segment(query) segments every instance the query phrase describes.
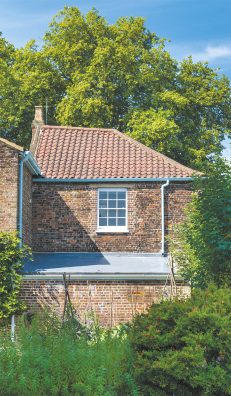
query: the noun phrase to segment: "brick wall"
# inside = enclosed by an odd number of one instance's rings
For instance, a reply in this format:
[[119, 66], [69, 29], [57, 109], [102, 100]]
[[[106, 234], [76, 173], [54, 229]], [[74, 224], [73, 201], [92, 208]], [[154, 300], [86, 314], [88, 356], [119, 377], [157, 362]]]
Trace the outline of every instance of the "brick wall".
[[[118, 281], [112, 280], [104, 281], [100, 280], [96, 281], [92, 280], [88, 281], [80, 280], [71, 280], [69, 286], [69, 292], [73, 306], [83, 322], [93, 315], [99, 322], [102, 326], [112, 326], [130, 321], [137, 314], [146, 311], [149, 306], [160, 301], [165, 296], [170, 295], [170, 285], [165, 286], [165, 282], [161, 281], [148, 280], [142, 281]], [[58, 314], [62, 316], [65, 298], [63, 280], [24, 280], [21, 291], [21, 299], [26, 302], [28, 307], [35, 311], [39, 310], [42, 307], [48, 307]], [[177, 294], [181, 297], [187, 297], [190, 293], [190, 289], [188, 285], [179, 282], [177, 289]]]
[[[0, 142], [0, 230], [10, 232], [18, 230], [18, 215], [19, 193], [19, 155], [20, 151], [15, 148], [9, 146], [1, 141]], [[32, 232], [31, 228], [32, 218], [32, 175], [24, 164], [23, 197], [23, 239], [27, 244], [31, 245], [32, 239]]]
[[17, 215], [18, 199], [17, 195], [18, 191], [18, 151], [8, 146], [0, 141], [0, 230], [9, 232], [17, 230]]
[[[186, 204], [190, 202], [191, 194], [191, 185], [188, 183], [179, 183], [177, 184], [170, 184], [170, 186], [165, 189], [165, 234], [171, 236], [174, 232], [176, 228], [176, 225], [183, 221], [185, 216], [185, 208]], [[168, 244], [165, 240], [166, 250]]]
[[[33, 182], [33, 206], [32, 210], [33, 244], [34, 251], [103, 251], [159, 252], [161, 247], [161, 206], [160, 183], [134, 183], [106, 185], [67, 183], [39, 183]], [[102, 187], [128, 187], [128, 226], [129, 232], [124, 234], [112, 233], [100, 234], [96, 233], [97, 223], [97, 188]], [[178, 222], [182, 220], [185, 203], [190, 200], [190, 185], [185, 183], [172, 184], [166, 188], [165, 199], [165, 206], [166, 216], [165, 220], [166, 232], [170, 232]]]

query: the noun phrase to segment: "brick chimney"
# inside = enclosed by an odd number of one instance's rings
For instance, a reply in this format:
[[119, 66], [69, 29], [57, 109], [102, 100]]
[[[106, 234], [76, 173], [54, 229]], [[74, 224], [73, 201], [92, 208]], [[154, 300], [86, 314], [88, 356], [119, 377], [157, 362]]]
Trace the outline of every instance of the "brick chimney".
[[35, 112], [34, 119], [32, 122], [32, 137], [30, 146], [30, 150], [34, 156], [35, 154], [36, 156], [36, 151], [39, 137], [41, 126], [45, 124], [44, 122], [43, 113], [43, 106], [35, 106]]

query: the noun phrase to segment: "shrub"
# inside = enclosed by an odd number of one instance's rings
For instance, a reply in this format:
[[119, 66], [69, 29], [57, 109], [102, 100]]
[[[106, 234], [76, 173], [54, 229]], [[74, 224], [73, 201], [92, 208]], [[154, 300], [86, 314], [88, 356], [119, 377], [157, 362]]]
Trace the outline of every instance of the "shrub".
[[136, 352], [135, 363], [135, 377], [145, 396], [154, 395], [165, 395], [190, 396], [213, 395], [220, 396], [231, 395], [231, 291], [227, 289], [219, 289], [211, 288], [205, 291], [199, 291], [193, 292], [192, 298], [185, 301], [165, 301], [151, 307], [148, 313], [137, 317], [134, 322], [131, 333], [131, 341]]
[[102, 396], [137, 395], [137, 391], [132, 375], [132, 351], [124, 331], [106, 330], [99, 330], [90, 341], [87, 337], [76, 334], [76, 327], [66, 321], [65, 326], [61, 326], [58, 320], [54, 318], [47, 319], [35, 317], [27, 328], [23, 323], [17, 326], [18, 332], [16, 343], [11, 343], [9, 339], [0, 339], [0, 394], [5, 396], [54, 395]]
[[231, 286], [231, 235], [230, 231], [231, 227], [231, 165], [225, 164], [222, 160], [219, 160], [208, 170], [206, 178], [198, 177], [194, 179], [194, 193], [186, 211], [186, 220], [177, 228], [172, 245], [172, 252], [183, 278], [190, 281], [193, 287], [207, 287], [210, 282], [214, 283], [221, 287]]
[[28, 247], [24, 246], [23, 247], [19, 247], [20, 240], [15, 233], [0, 232], [0, 319], [4, 319], [15, 313], [19, 312], [23, 307], [22, 303], [19, 301], [18, 296], [20, 288], [21, 278], [20, 272], [21, 272], [23, 265], [23, 260], [30, 255], [30, 251]]

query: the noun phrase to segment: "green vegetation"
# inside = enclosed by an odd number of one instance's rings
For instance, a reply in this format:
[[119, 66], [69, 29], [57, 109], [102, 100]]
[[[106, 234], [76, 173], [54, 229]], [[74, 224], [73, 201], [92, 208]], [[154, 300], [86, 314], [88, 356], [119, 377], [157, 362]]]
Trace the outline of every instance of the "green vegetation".
[[[173, 253], [182, 274], [195, 287], [206, 290], [193, 290], [192, 298], [182, 301], [165, 301], [151, 307], [148, 313], [137, 317], [128, 329], [88, 330], [69, 321], [64, 325], [55, 317], [35, 317], [30, 324], [18, 323], [16, 342], [11, 342], [8, 329], [2, 327], [0, 333], [0, 395], [9, 396], [45, 395], [112, 396], [116, 395], [167, 396], [231, 396], [231, 291], [221, 287], [231, 286], [231, 241], [230, 230], [231, 208], [231, 167], [215, 158], [221, 154], [223, 136], [231, 132], [231, 109], [229, 80], [224, 76], [220, 76], [206, 63], [195, 63], [189, 58], [180, 63], [171, 58], [165, 47], [165, 41], [148, 31], [142, 18], [122, 18], [110, 26], [94, 9], [84, 17], [76, 7], [66, 7], [52, 20], [40, 49], [32, 40], [24, 48], [16, 49], [0, 35], [0, 135], [28, 146], [31, 132], [30, 127], [35, 105], [45, 104], [48, 99], [48, 122], [96, 127], [118, 128], [143, 143], [191, 167], [204, 170], [207, 178], [195, 177], [193, 198], [188, 207], [185, 222], [179, 227], [172, 245]], [[0, 232], [0, 316], [1, 326], [12, 314], [21, 312], [23, 305], [18, 299], [21, 277], [22, 260], [30, 255], [28, 248], [19, 248], [19, 240], [16, 235]], [[211, 282], [217, 286], [206, 289]]]
[[131, 337], [132, 345], [136, 352], [135, 365], [135, 377], [140, 389], [142, 389], [142, 395], [169, 396], [175, 395], [180, 396], [220, 396], [231, 395], [231, 289], [221, 289], [211, 288], [205, 291], [194, 292], [191, 299], [184, 301], [168, 301], [152, 306], [148, 313], [137, 317], [133, 324]]
[[[9, 396], [45, 395], [112, 396], [170, 396], [174, 394], [178, 396], [231, 396], [231, 290], [214, 286], [204, 290], [194, 289], [191, 298], [184, 300], [163, 301], [152, 306], [146, 314], [138, 315], [130, 325], [107, 330], [92, 323], [88, 328], [71, 316], [70, 306], [67, 312], [64, 322], [50, 313], [44, 312], [39, 315], [24, 315], [17, 318], [16, 338], [11, 340], [7, 319], [14, 313], [20, 313], [24, 307], [18, 298], [21, 278], [20, 273], [23, 259], [30, 254], [28, 247], [20, 248], [17, 235], [1, 232], [0, 237], [0, 366], [0, 395]], [[197, 282], [199, 286], [212, 279], [220, 286], [230, 282], [230, 263], [227, 249], [231, 248], [227, 238], [227, 205], [222, 206], [220, 200], [227, 200], [226, 189], [230, 175], [226, 167], [220, 163], [203, 183], [199, 177], [196, 181], [199, 192], [192, 204], [198, 206], [190, 212], [193, 219], [190, 235], [194, 236], [195, 231], [201, 232], [199, 224], [203, 224], [203, 218], [199, 214], [205, 213], [208, 224], [204, 231], [204, 246], [214, 236], [212, 247], [214, 258], [210, 257], [210, 267], [198, 256]], [[186, 258], [185, 272], [193, 273]], [[214, 204], [209, 200], [213, 192], [218, 197]], [[212, 212], [216, 213], [216, 220], [210, 218]], [[223, 259], [218, 262], [221, 254]], [[184, 248], [184, 254], [189, 252]]]
[[0, 135], [28, 146], [31, 133], [30, 127], [34, 112], [34, 105], [45, 105], [47, 97], [49, 107], [48, 122], [91, 127], [103, 127], [118, 128], [145, 144], [189, 166], [200, 169], [216, 154], [221, 154], [223, 136], [231, 131], [231, 109], [229, 80], [225, 76], [221, 76], [205, 63], [195, 63], [189, 58], [180, 63], [173, 59], [165, 48], [165, 40], [160, 38], [146, 28], [143, 18], [121, 18], [115, 23], [110, 25], [94, 9], [83, 16], [77, 7], [65, 7], [52, 21], [45, 35], [40, 49], [33, 40], [23, 48], [17, 49], [0, 36]]
[[91, 334], [91, 339], [83, 335], [77, 335], [74, 323], [70, 322], [62, 326], [58, 319], [46, 315], [34, 319], [29, 327], [22, 324], [17, 326], [17, 339], [14, 344], [4, 337], [0, 337], [0, 395], [19, 396], [66, 395], [91, 396], [138, 395], [137, 388], [132, 376], [132, 351], [124, 330], [98, 330]]
[[2, 331], [0, 337], [0, 395], [9, 396], [45, 395], [112, 396], [170, 396], [174, 394], [178, 396], [226, 396], [231, 395], [231, 290], [211, 287], [206, 290], [193, 292], [192, 298], [182, 301], [164, 301], [151, 307], [147, 313], [136, 317], [131, 325], [108, 330], [97, 327], [85, 330], [76, 320], [67, 320], [63, 325], [59, 319], [46, 313], [33, 317], [31, 324], [22, 319], [17, 319], [16, 340], [12, 342], [8, 331]]
[[231, 286], [231, 182], [231, 166], [219, 160], [207, 171], [207, 177], [196, 177], [194, 183], [194, 192], [192, 200], [187, 208], [185, 221], [177, 228], [174, 239], [172, 242], [172, 252], [182, 275], [186, 280], [190, 281], [193, 287], [207, 287], [211, 282], [219, 286]]
[[18, 299], [19, 292], [20, 288], [21, 278], [20, 271], [23, 265], [23, 260], [27, 257], [29, 257], [30, 252], [28, 248], [25, 246], [21, 248], [19, 246], [19, 238], [13, 233], [0, 232], [0, 320], [8, 318], [11, 315], [18, 312], [23, 309], [23, 304]]

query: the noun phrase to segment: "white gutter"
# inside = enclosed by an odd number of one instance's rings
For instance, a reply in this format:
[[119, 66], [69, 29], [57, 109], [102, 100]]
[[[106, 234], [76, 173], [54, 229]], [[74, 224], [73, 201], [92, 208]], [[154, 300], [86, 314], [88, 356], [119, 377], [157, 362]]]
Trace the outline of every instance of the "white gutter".
[[181, 177], [159, 178], [107, 178], [91, 178], [87, 179], [65, 178], [58, 178], [34, 177], [33, 180], [34, 182], [51, 183], [101, 183], [108, 182], [112, 183], [129, 182], [164, 182], [168, 180], [176, 182], [188, 182], [193, 180], [193, 178], [191, 177]]
[[162, 231], [161, 246], [161, 253], [164, 257], [165, 253], [165, 208], [164, 191], [165, 187], [166, 187], [169, 185], [170, 181], [171, 180], [167, 179], [166, 183], [161, 186], [161, 227]]

